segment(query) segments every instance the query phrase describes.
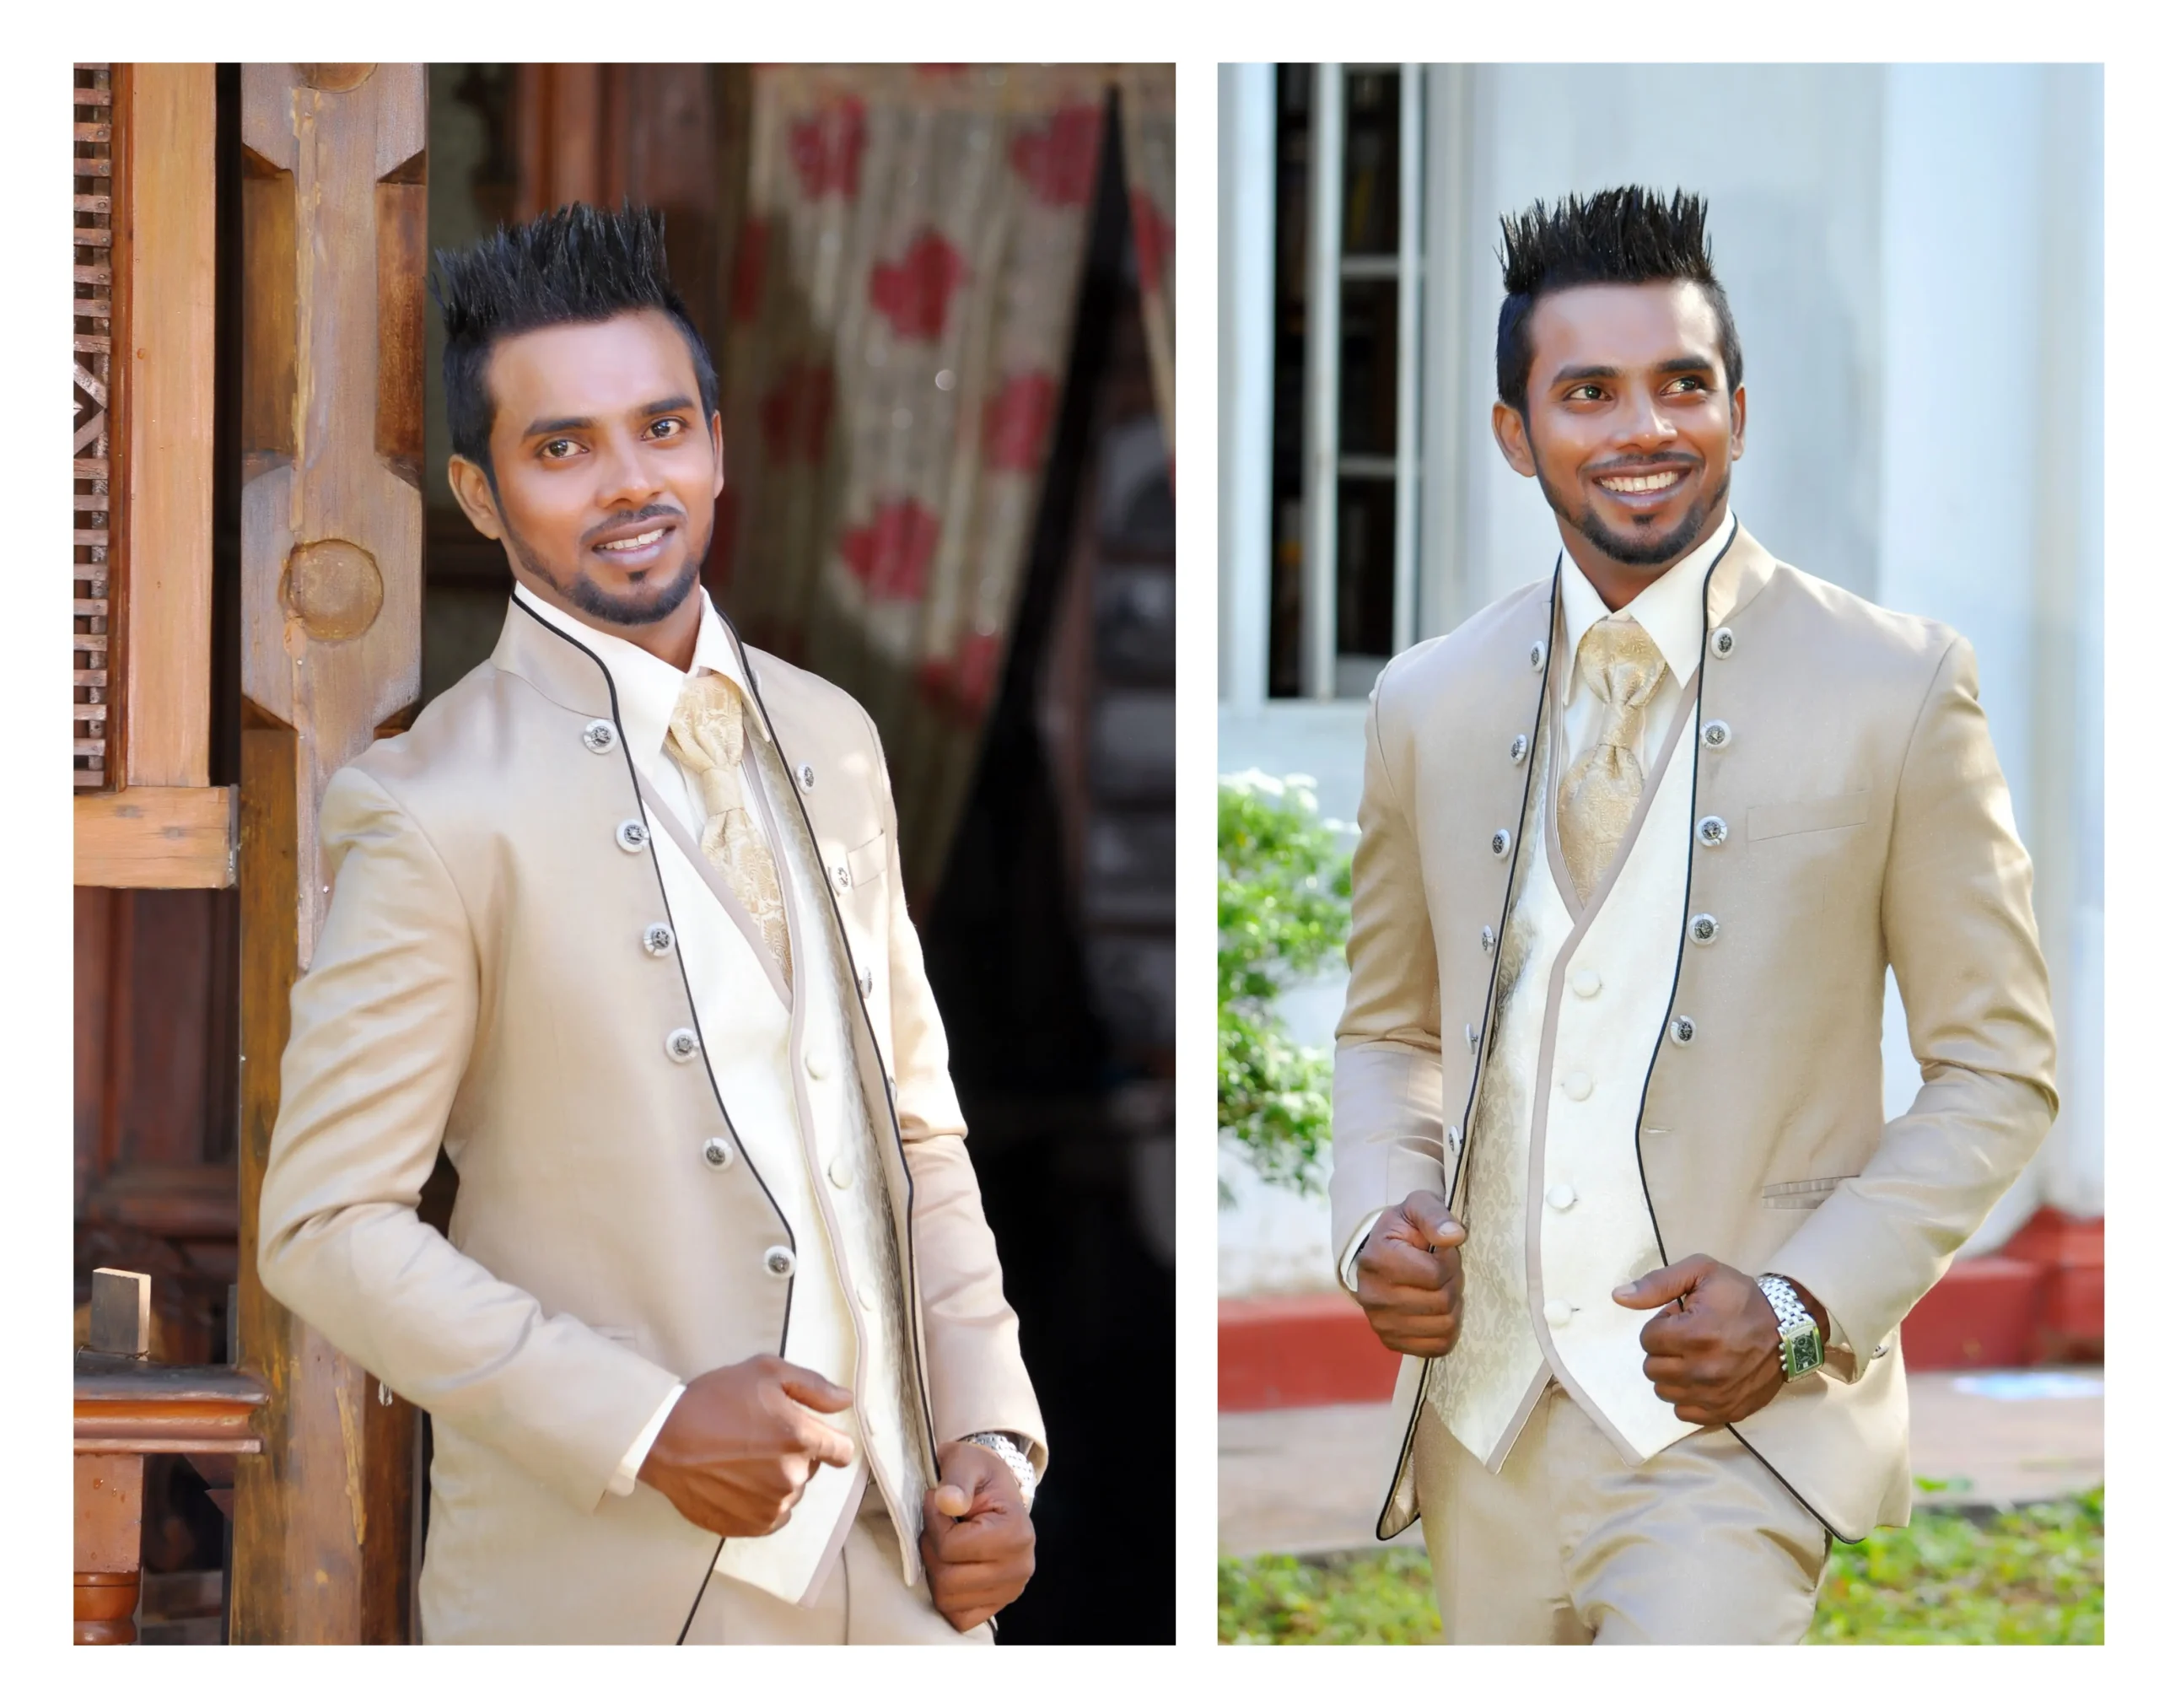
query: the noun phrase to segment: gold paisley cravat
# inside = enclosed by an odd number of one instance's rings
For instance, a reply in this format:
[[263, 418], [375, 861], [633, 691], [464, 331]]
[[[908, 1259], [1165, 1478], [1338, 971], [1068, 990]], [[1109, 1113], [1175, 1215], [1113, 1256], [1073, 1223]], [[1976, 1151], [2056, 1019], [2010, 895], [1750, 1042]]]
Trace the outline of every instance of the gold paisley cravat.
[[1594, 624], [1582, 639], [1578, 654], [1583, 682], [1603, 706], [1599, 727], [1586, 750], [1573, 763], [1560, 784], [1558, 817], [1562, 855], [1580, 899], [1586, 903], [1602, 880], [1618, 851], [1645, 786], [1640, 748], [1648, 703], [1666, 674], [1666, 665], [1652, 639], [1639, 622], [1608, 616]]
[[703, 852], [724, 876], [758, 928], [783, 976], [792, 983], [791, 958], [785, 914], [773, 853], [744, 795], [745, 708], [740, 691], [724, 676], [706, 671], [686, 682], [670, 719], [667, 749], [697, 784], [707, 816], [699, 838]]

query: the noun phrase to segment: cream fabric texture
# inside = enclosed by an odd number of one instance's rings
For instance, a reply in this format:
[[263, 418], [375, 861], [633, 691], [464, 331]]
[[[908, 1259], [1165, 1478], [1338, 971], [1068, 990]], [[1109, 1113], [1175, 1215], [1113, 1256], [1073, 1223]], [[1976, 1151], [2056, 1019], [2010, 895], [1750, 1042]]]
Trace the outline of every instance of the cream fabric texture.
[[[745, 696], [725, 676], [693, 673], [685, 683], [670, 721], [668, 751], [681, 768], [696, 779], [702, 807], [701, 850], [726, 876], [735, 896], [751, 914], [785, 980], [792, 978], [789, 926], [774, 853], [763, 827], [746, 805], [744, 758]], [[709, 612], [709, 601], [700, 588], [700, 599]]]
[[[1850, 1343], [1840, 1381], [1810, 1375], [1735, 1429], [1826, 1524], [1846, 1537], [1909, 1516], [1907, 1405], [1897, 1327], [2034, 1151], [2055, 1110], [2052, 1021], [2031, 908], [2031, 874], [1980, 709], [1970, 646], [1941, 624], [1889, 612], [1780, 563], [1739, 528], [1707, 583], [1713, 627], [1731, 629], [1729, 651], [1711, 649], [1699, 687], [1700, 728], [1720, 720], [1731, 739], [1713, 751], [1689, 735], [1672, 762], [1692, 796], [1688, 816], [1722, 822], [1720, 839], [1689, 843], [1683, 902], [1662, 918], [1667, 972], [1644, 1023], [1659, 1028], [1635, 1115], [1623, 1127], [1668, 1259], [1702, 1252], [1747, 1271], [1790, 1274], [1821, 1298]], [[1337, 1041], [1332, 1204], [1339, 1247], [1408, 1190], [1448, 1188], [1451, 1128], [1467, 1131], [1473, 1218], [1487, 1034], [1499, 970], [1479, 935], [1507, 922], [1523, 879], [1524, 835], [1495, 859], [1494, 832], [1523, 826], [1531, 767], [1510, 762], [1512, 738], [1537, 727], [1554, 595], [1548, 578], [1392, 662], [1372, 694], [1349, 951], [1350, 984]], [[1880, 1040], [1885, 971], [1894, 967], [1925, 1084], [1908, 1113], [1882, 1120]], [[1410, 1463], [1433, 1373], [1427, 1360], [1406, 1360], [1397, 1393], [1403, 1445], [1377, 1528], [1395, 1534], [1418, 1513]], [[1836, 1180], [1820, 1203], [1792, 1208], [1791, 1182]], [[1666, 1011], [1694, 1021], [1692, 1043], [1676, 1048], [1661, 1032]], [[1685, 941], [1686, 920], [1704, 912], [1720, 922], [1714, 942]]]
[[1659, 1455], [1655, 1478], [1643, 1476], [1563, 1388], [1544, 1388], [1526, 1418], [1516, 1450], [1494, 1476], [1440, 1429], [1419, 1432], [1413, 1464], [1445, 1641], [1453, 1644], [1799, 1643], [1809, 1629], [1828, 1554], [1828, 1533], [1726, 1430], [1694, 1433]]
[[[687, 893], [654, 853], [625, 853], [616, 830], [642, 812], [629, 740], [587, 741], [617, 716], [609, 675], [591, 652], [513, 602], [494, 657], [331, 779], [320, 817], [333, 896], [314, 962], [299, 982], [261, 1208], [260, 1263], [266, 1286], [363, 1368], [433, 1415], [432, 1522], [420, 1588], [428, 1641], [676, 1641], [698, 1598], [718, 1544], [648, 1487], [605, 1497], [627, 1451], [682, 1378], [787, 1346], [801, 1275], [774, 1277], [764, 1253], [797, 1237], [752, 1167], [709, 1167], [705, 1141], [725, 1134], [754, 1157], [756, 1139], [730, 1123], [709, 1055], [674, 1059], [665, 1042], [685, 1027], [712, 1037], [679, 955], [649, 955], [643, 935]], [[891, 802], [875, 727], [844, 693], [776, 658], [746, 652], [777, 752], [816, 777], [798, 810], [819, 866], [851, 876], [826, 902], [863, 984], [844, 1001], [859, 1086], [907, 1283], [900, 1357], [917, 1371], [930, 1440], [1000, 1428], [1027, 1436], [1040, 1469], [1045, 1439], [974, 1178], [892, 848]], [[447, 1240], [413, 1214], [439, 1145], [460, 1176]], [[897, 1460], [877, 1473], [897, 1490], [906, 1478]]]

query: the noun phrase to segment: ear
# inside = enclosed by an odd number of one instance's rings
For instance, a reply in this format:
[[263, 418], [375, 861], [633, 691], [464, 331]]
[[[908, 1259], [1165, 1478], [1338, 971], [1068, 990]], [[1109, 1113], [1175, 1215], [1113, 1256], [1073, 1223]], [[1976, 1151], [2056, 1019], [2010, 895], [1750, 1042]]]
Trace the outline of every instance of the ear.
[[460, 455], [452, 455], [448, 466], [450, 484], [460, 506], [476, 530], [487, 539], [501, 541], [506, 532], [497, 507], [492, 482], [476, 462]]
[[1730, 437], [1731, 461], [1736, 461], [1743, 455], [1747, 406], [1746, 389], [1742, 385], [1734, 389], [1731, 398], [1731, 426]]
[[1526, 422], [1521, 412], [1501, 401], [1493, 405], [1492, 423], [1493, 434], [1507, 464], [1519, 475], [1533, 478], [1537, 471], [1530, 446]]
[[710, 417], [709, 426], [714, 450], [714, 481], [712, 496], [716, 499], [724, 487], [724, 435], [721, 416], [716, 409]]

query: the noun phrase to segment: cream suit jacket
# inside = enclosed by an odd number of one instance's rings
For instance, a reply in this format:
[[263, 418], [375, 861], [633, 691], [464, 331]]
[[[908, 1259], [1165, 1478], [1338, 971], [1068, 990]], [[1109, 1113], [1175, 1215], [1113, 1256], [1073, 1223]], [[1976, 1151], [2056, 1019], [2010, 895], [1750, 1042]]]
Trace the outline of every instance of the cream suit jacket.
[[[1803, 1377], [1731, 1431], [1841, 1538], [1909, 1517], [1908, 1403], [1897, 1328], [2029, 1159], [2056, 1109], [2048, 983], [2031, 907], [2031, 871], [1980, 707], [1970, 645], [1940, 623], [1886, 612], [1773, 558], [1742, 529], [1704, 590], [1726, 617], [1704, 639], [1698, 741], [1691, 749], [1693, 838], [1685, 904], [1669, 920], [1672, 971], [1664, 1018], [1692, 1017], [1689, 1044], [1659, 1043], [1634, 1127], [1639, 1174], [1666, 1261], [1701, 1252], [1751, 1273], [1783, 1272], [1812, 1289], [1849, 1343], [1835, 1371]], [[1373, 690], [1354, 881], [1349, 989], [1336, 1044], [1332, 1209], [1338, 1250], [1368, 1215], [1419, 1188], [1446, 1193], [1476, 1134], [1476, 1100], [1499, 956], [1486, 946], [1511, 912], [1529, 777], [1553, 635], [1553, 583], [1548, 577], [1392, 660]], [[1884, 1123], [1880, 1043], [1886, 967], [1894, 967], [1925, 1084], [1908, 1113]], [[1397, 1388], [1402, 1446], [1378, 1532], [1396, 1534], [1417, 1516], [1410, 1445], [1425, 1414], [1428, 1361], [1407, 1358]], [[1713, 944], [1685, 941], [1685, 921], [1703, 912], [1721, 922]]]
[[[313, 964], [298, 983], [259, 1221], [264, 1285], [371, 1373], [433, 1414], [435, 1445], [422, 1606], [426, 1641], [676, 1641], [719, 1545], [649, 1487], [610, 1497], [610, 1475], [676, 1380], [785, 1348], [792, 1278], [771, 1272], [765, 1254], [794, 1240], [752, 1168], [708, 1167], [705, 1141], [731, 1129], [703, 1056], [672, 1059], [669, 1035], [699, 1025], [678, 956], [647, 952], [643, 933], [671, 916], [650, 842], [626, 849], [617, 827], [646, 818], [606, 671], [594, 655], [513, 603], [494, 655], [427, 708], [408, 733], [379, 743], [331, 780], [320, 819], [335, 892]], [[966, 1150], [942, 1032], [900, 885], [891, 796], [875, 728], [843, 691], [774, 657], [744, 648], [752, 683], [805, 811], [858, 978], [850, 1011], [878, 1145], [896, 1214], [917, 1372], [931, 1443], [994, 1427], [1045, 1439]], [[417, 1220], [414, 1208], [441, 1145], [460, 1177], [448, 1240]], [[894, 1515], [907, 1541], [920, 1515]]]

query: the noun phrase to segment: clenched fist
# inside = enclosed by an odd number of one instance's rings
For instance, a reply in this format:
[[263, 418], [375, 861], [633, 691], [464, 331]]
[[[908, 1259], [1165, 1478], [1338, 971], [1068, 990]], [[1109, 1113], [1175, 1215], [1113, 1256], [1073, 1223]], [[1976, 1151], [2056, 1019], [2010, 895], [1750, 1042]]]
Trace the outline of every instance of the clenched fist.
[[844, 1468], [854, 1457], [853, 1441], [816, 1414], [840, 1413], [853, 1403], [851, 1393], [813, 1371], [768, 1354], [706, 1372], [692, 1381], [672, 1409], [639, 1470], [639, 1479], [662, 1492], [691, 1523], [724, 1538], [770, 1535], [783, 1525], [821, 1463]]
[[1442, 1357], [1452, 1350], [1459, 1331], [1462, 1267], [1459, 1248], [1467, 1235], [1435, 1193], [1422, 1189], [1410, 1193], [1403, 1203], [1381, 1213], [1355, 1259], [1356, 1296], [1377, 1337], [1392, 1351], [1420, 1357]]

